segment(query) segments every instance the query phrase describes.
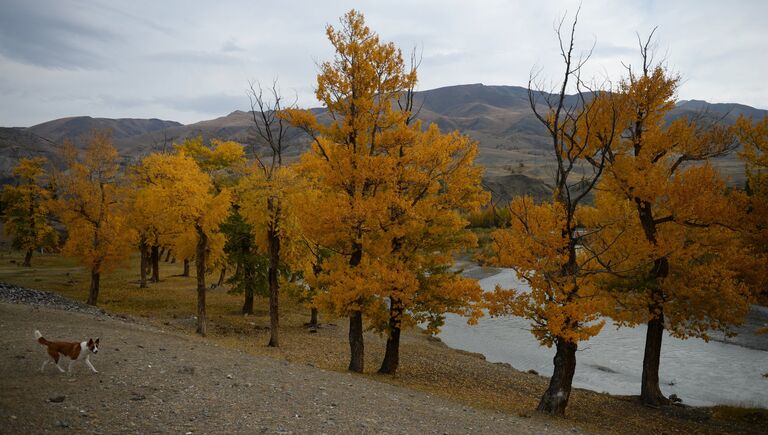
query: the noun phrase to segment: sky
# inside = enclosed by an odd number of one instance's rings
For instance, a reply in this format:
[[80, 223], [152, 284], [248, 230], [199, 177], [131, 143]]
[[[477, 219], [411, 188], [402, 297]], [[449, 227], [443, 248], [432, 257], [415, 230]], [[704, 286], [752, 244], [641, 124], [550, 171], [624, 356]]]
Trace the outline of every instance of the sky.
[[[364, 13], [368, 26], [384, 41], [392, 41], [407, 53], [415, 48], [422, 57], [418, 80], [420, 90], [467, 83], [525, 86], [532, 71], [555, 82], [563, 70], [553, 26], [563, 17], [569, 23], [579, 6], [579, 1], [429, 0], [346, 1], [338, 0], [231, 1], [155, 0], [111, 1], [89, 0], [0, 0], [0, 126], [29, 126], [57, 118], [82, 115], [115, 118], [160, 118], [189, 124], [249, 108], [246, 90], [250, 80], [268, 84], [277, 79], [282, 93], [303, 107], [319, 106], [314, 94], [318, 64], [331, 59], [334, 52], [324, 33], [327, 25], [338, 25], [339, 18], [352, 7]], [[584, 74], [599, 80], [618, 80], [625, 71], [621, 63], [638, 65], [637, 33], [645, 37], [655, 26], [655, 55], [683, 77], [678, 98], [740, 103], [768, 109], [768, 52], [767, 1], [654, 1], [583, 0], [576, 32], [577, 50], [594, 50]]]

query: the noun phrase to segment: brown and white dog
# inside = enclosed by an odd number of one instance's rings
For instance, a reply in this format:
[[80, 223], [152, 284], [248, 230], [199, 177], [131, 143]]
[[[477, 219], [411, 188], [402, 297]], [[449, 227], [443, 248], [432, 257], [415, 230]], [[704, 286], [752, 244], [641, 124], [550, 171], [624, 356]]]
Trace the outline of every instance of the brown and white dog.
[[[55, 342], [46, 340], [38, 330], [35, 330], [35, 339], [42, 345], [47, 346], [47, 352], [60, 372], [66, 371], [59, 365], [59, 360], [65, 358], [69, 358], [70, 360], [67, 372], [71, 372], [72, 367], [75, 362], [82, 360], [95, 373], [99, 373], [92, 364], [89, 359], [90, 354], [94, 354], [98, 353], [99, 347], [99, 338], [81, 342]], [[40, 370], [43, 371], [45, 367], [50, 361], [46, 358]]]

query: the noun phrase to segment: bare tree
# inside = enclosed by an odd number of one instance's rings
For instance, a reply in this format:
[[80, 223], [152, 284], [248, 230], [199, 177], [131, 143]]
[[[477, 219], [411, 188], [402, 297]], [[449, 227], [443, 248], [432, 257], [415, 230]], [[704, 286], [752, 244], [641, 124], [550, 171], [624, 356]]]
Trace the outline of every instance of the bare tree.
[[[250, 103], [254, 134], [250, 143], [251, 154], [266, 179], [272, 182], [283, 163], [284, 153], [289, 146], [286, 140], [287, 125], [281, 116], [281, 112], [286, 109], [283, 98], [280, 93], [277, 80], [274, 80], [271, 87], [265, 92], [260, 83], [249, 82], [248, 96]], [[277, 195], [271, 193], [267, 199], [267, 212], [269, 216], [269, 221], [267, 229], [267, 237], [269, 264], [268, 274], [270, 321], [270, 334], [269, 347], [279, 347], [279, 286], [278, 275], [280, 263], [281, 236], [279, 230], [280, 221], [282, 217], [281, 201]], [[259, 145], [266, 145], [266, 154], [261, 150]]]

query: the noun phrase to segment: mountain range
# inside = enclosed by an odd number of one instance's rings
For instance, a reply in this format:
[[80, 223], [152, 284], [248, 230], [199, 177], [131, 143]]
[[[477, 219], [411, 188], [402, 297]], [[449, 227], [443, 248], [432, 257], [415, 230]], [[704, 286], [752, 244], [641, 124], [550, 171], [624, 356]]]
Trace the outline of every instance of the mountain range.
[[[527, 88], [512, 86], [488, 86], [481, 84], [469, 84], [416, 92], [415, 107], [420, 108], [417, 117], [426, 123], [435, 123], [444, 131], [458, 130], [478, 141], [481, 146], [477, 162], [486, 167], [485, 183], [494, 193], [496, 198], [504, 200], [515, 194], [526, 192], [540, 198], [548, 195], [547, 181], [552, 175], [549, 164], [551, 151], [545, 129], [535, 117], [530, 107]], [[123, 158], [132, 161], [150, 152], [166, 148], [189, 137], [201, 135], [206, 139], [216, 138], [247, 143], [251, 142], [252, 113], [238, 110], [221, 117], [186, 125], [177, 122], [154, 119], [114, 119], [83, 116], [57, 119], [30, 127], [0, 127], [0, 179], [7, 179], [11, 168], [19, 158], [40, 155], [56, 160], [56, 145], [67, 137], [80, 144], [93, 129], [111, 128], [113, 135], [114, 143]], [[705, 112], [729, 124], [740, 115], [751, 116], [756, 119], [767, 115], [768, 111], [739, 104], [714, 104], [698, 100], [679, 101], [669, 115], [671, 119]], [[715, 164], [732, 184], [742, 185], [744, 181], [744, 168], [734, 154], [715, 160]], [[300, 130], [288, 129], [288, 141], [294, 145], [288, 150], [288, 158], [294, 158], [307, 149], [309, 141]], [[321, 114], [323, 109], [312, 109]]]

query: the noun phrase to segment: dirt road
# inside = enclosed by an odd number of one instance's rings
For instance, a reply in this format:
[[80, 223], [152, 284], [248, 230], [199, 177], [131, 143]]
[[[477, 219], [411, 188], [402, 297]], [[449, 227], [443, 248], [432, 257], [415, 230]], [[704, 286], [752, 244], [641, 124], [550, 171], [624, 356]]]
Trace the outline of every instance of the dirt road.
[[[552, 433], [561, 430], [539, 421], [470, 408], [438, 397], [374, 381], [361, 376], [324, 370], [222, 348], [197, 338], [172, 334], [149, 326], [96, 313], [79, 313], [27, 305], [0, 303], [0, 433], [346, 433]], [[43, 374], [39, 370], [45, 356], [44, 348], [33, 340], [34, 329], [38, 329], [50, 340], [81, 340], [91, 336], [101, 338], [101, 352], [90, 359], [100, 373], [94, 374], [82, 364], [76, 364], [72, 375], [62, 374], [49, 364]]]

